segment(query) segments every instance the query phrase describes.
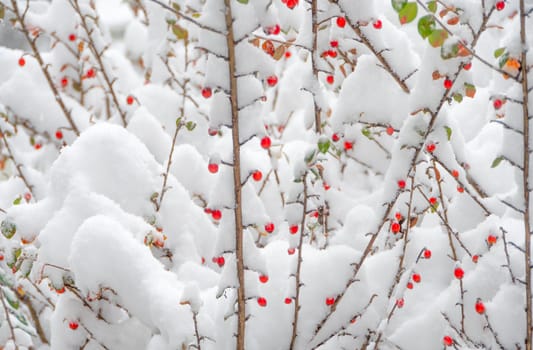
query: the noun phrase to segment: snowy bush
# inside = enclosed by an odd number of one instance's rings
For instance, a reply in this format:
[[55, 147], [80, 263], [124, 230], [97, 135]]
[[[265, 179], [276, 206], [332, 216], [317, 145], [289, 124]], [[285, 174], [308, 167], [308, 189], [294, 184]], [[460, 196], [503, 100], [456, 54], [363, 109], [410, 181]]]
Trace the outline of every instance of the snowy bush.
[[531, 118], [533, 22], [533, 2], [524, 0], [359, 1], [345, 0], [0, 0], [0, 287], [0, 349], [107, 349], [111, 350], [260, 349], [532, 349], [531, 240]]

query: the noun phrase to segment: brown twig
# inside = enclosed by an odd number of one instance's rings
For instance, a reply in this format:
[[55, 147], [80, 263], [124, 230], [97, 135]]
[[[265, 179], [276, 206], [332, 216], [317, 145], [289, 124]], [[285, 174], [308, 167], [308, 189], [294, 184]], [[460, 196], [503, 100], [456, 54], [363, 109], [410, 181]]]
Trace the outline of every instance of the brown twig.
[[300, 225], [300, 230], [299, 234], [297, 263], [295, 275], [295, 294], [294, 301], [295, 305], [293, 315], [292, 332], [291, 339], [289, 347], [290, 350], [294, 349], [295, 344], [297, 336], [299, 315], [300, 306], [301, 278], [301, 268], [303, 260], [302, 255], [303, 239], [305, 231], [305, 224], [307, 208], [308, 197], [307, 192], [307, 173], [302, 177], [303, 189], [303, 196], [302, 205], [303, 207], [301, 220]]
[[[95, 31], [91, 29], [90, 30], [87, 21], [87, 16], [83, 14], [78, 1], [80, 0], [68, 0], [80, 18], [81, 20], [81, 25], [87, 37], [87, 41], [89, 48], [93, 54], [97, 62], [105, 82], [107, 86], [107, 92], [110, 94], [114, 104], [121, 118], [124, 127], [127, 127], [126, 115], [121, 106], [118, 100], [115, 90], [113, 86], [116, 80], [111, 78], [103, 62], [102, 56], [104, 52], [99, 52], [96, 47], [93, 39], [91, 34]], [[110, 115], [109, 106], [108, 104], [108, 115]]]
[[229, 98], [231, 106], [232, 131], [233, 163], [234, 210], [236, 249], [237, 278], [238, 280], [237, 295], [238, 313], [237, 336], [237, 341], [236, 350], [245, 350], [246, 299], [245, 290], [243, 232], [242, 194], [241, 171], [239, 120], [238, 87], [236, 72], [236, 45], [234, 36], [232, 8], [230, 0], [224, 0], [225, 8], [226, 42], [228, 53], [228, 74], [230, 82], [230, 94]]
[[[21, 14], [16, 0], [11, 0], [12, 9], [11, 10], [15, 16], [16, 20], [20, 22], [21, 30], [30, 46], [34, 56], [38, 63], [47, 81], [53, 95], [69, 124], [73, 132], [78, 136], [80, 134], [79, 130], [75, 124], [70, 112], [67, 108], [48, 70], [48, 65], [46, 65], [36, 44], [36, 39], [39, 37], [32, 38], [30, 33], [24, 22], [25, 14], [27, 10], [25, 10], [24, 14]], [[29, 0], [27, 1], [27, 9], [29, 7]]]
[[526, 33], [526, 13], [524, 0], [519, 1], [521, 56], [521, 60], [523, 68], [521, 82], [523, 103], [522, 108], [523, 136], [523, 159], [522, 184], [524, 200], [524, 210], [523, 219], [524, 223], [525, 249], [524, 259], [526, 299], [526, 333], [525, 346], [526, 350], [532, 350], [533, 334], [533, 321], [531, 279], [531, 236], [530, 213], [530, 193], [531, 189], [529, 184], [530, 164], [529, 115], [529, 86], [528, 77], [529, 71], [527, 61], [527, 46], [528, 48]]

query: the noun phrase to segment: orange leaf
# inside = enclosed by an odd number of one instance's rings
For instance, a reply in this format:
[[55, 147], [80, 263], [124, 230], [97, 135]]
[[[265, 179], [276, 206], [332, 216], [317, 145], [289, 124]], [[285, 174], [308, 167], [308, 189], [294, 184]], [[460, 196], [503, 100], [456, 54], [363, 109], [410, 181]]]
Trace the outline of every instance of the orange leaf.
[[447, 24], [451, 25], [455, 25], [459, 22], [459, 18], [460, 17], [457, 16], [453, 17], [449, 19], [448, 18]]

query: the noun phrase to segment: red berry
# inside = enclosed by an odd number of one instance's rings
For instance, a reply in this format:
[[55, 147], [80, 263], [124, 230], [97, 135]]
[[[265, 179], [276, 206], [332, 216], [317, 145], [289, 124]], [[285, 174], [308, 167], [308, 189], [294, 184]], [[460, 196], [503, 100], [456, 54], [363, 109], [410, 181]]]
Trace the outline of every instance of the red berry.
[[330, 306], [334, 304], [335, 302], [335, 298], [333, 297], [329, 297], [327, 298], [326, 298], [325, 302], [327, 306]]
[[502, 107], [503, 103], [501, 99], [497, 99], [493, 101], [493, 106], [495, 110], [499, 110]]
[[426, 145], [426, 151], [429, 153], [433, 153], [435, 151], [436, 147], [437, 146], [433, 143], [430, 143]]
[[338, 43], [339, 44], [337, 40], [334, 40], [330, 41], [330, 46], [334, 48], [338, 47]]
[[464, 276], [464, 270], [462, 268], [458, 267], [456, 268], [455, 268], [454, 272], [454, 276], [458, 279], [462, 279]]
[[221, 219], [222, 215], [221, 211], [218, 209], [214, 209], [216, 210], [212, 210], [211, 214], [213, 219], [218, 221], [219, 220]]
[[398, 211], [395, 215], [395, 218], [399, 221], [403, 218], [402, 214], [399, 212]]
[[423, 255], [424, 253], [424, 258], [426, 259], [430, 259], [432, 255], [432, 254], [431, 250], [427, 249], [425, 249]]
[[498, 11], [500, 11], [504, 9], [505, 7], [505, 2], [503, 1], [498, 1], [495, 6]]
[[463, 69], [467, 71], [471, 69], [472, 65], [472, 64], [473, 63], [470, 62], [466, 63], [463, 67]]
[[285, 298], [284, 302], [286, 303], [284, 304], [288, 304], [287, 305], [292, 303], [292, 298], [287, 298], [289, 297]]
[[266, 307], [267, 303], [267, 302], [266, 298], [262, 297], [258, 297], [257, 299], [258, 305], [262, 307]]
[[404, 299], [402, 298], [396, 300], [396, 305], [398, 308], [402, 308], [404, 305]]
[[265, 275], [260, 275], [259, 277], [259, 281], [262, 283], [267, 283], [269, 279], [269, 277]]
[[351, 324], [355, 324], [357, 320], [357, 317], [355, 317], [351, 319], [350, 322]]
[[457, 190], [459, 193], [463, 193], [464, 192], [464, 188], [460, 186], [459, 187], [458, 185]]
[[347, 151], [351, 150], [353, 149], [353, 145], [354, 143], [349, 141], [345, 141], [344, 144], [344, 150]]
[[336, 133], [335, 132], [332, 136], [332, 141], [334, 142], [338, 142], [340, 139], [339, 135]]
[[479, 258], [479, 256], [477, 255], [473, 255], [472, 257], [472, 261], [475, 263], [477, 263]]
[[79, 326], [80, 325], [76, 322], [74, 321], [70, 321], [72, 322], [69, 322], [69, 328], [72, 330], [76, 330]]
[[393, 232], [395, 234], [399, 232], [401, 228], [401, 225], [399, 223], [395, 222], [394, 221], [391, 225], [391, 232]]
[[459, 177], [459, 171], [454, 169], [453, 171], [452, 169], [452, 176], [455, 178]]
[[331, 85], [332, 84], [334, 83], [334, 76], [330, 75], [328, 75], [326, 79], [327, 83]]
[[24, 194], [24, 199], [28, 202], [30, 201], [32, 197], [31, 193], [27, 192]]
[[3, 261], [4, 260], [4, 256], [1, 252], [0, 254], [0, 261]]
[[90, 68], [86, 73], [86, 77], [89, 78], [94, 78], [96, 75], [96, 71], [92, 68]]
[[293, 9], [298, 5], [298, 0], [287, 0], [286, 3], [287, 7], [292, 10]]
[[405, 180], [398, 180], [397, 184], [400, 189], [404, 189], [406, 185], [406, 184]]
[[260, 143], [261, 147], [265, 149], [267, 149], [271, 147], [271, 140], [268, 136], [264, 136], [261, 140]]
[[487, 243], [490, 245], [492, 245], [496, 243], [497, 241], [497, 237], [493, 235], [489, 235], [487, 238]]
[[311, 217], [318, 218], [319, 216], [319, 212], [317, 211], [313, 211], [310, 215]]
[[126, 101], [128, 105], [132, 105], [134, 102], [134, 97], [132, 95], [128, 95], [126, 99]]
[[290, 51], [286, 51], [285, 54], [285, 58], [287, 59], [291, 57], [292, 55]]
[[429, 200], [429, 202], [432, 206], [436, 204], [437, 202], [437, 198], [434, 197], [430, 197]]
[[373, 26], [374, 28], [379, 30], [380, 29], [382, 28], [382, 21], [378, 19], [379, 20], [377, 20], [373, 22]]
[[217, 259], [216, 263], [217, 263], [219, 267], [221, 267], [225, 265], [225, 258], [222, 256], [215, 258]]
[[452, 346], [453, 344], [453, 338], [449, 336], [444, 336], [443, 339], [443, 344], [446, 346]]
[[299, 229], [298, 225], [291, 225], [289, 229], [289, 230], [291, 234], [295, 234], [297, 233]]
[[325, 191], [329, 190], [331, 187], [330, 185], [325, 182], [323, 182], [323, 187]]
[[218, 129], [212, 128], [208, 128], [208, 135], [210, 136], [214, 136], [218, 135]]
[[76, 39], [76, 35], [74, 34], [70, 34], [68, 37], [69, 41], [75, 41]]
[[208, 168], [209, 172], [215, 174], [213, 173], [217, 173], [219, 169], [219, 165], [215, 163], [210, 163], [209, 165], [208, 163]]
[[63, 138], [63, 134], [61, 130], [57, 130], [55, 133], [55, 137], [59, 140]]
[[68, 78], [64, 77], [63, 77], [60, 82], [62, 87], [64, 88], [68, 86]]
[[212, 214], [212, 210], [211, 209], [206, 207], [205, 209], [204, 207], [204, 212], [207, 214]]
[[204, 265], [206, 261], [205, 258], [206, 257], [201, 257], [201, 264]]
[[277, 35], [279, 34], [281, 30], [279, 25], [277, 23], [275, 26], [269, 27], [266, 30], [268, 34], [273, 35]]
[[34, 148], [37, 150], [41, 149], [42, 145], [39, 143], [35, 143]]
[[23, 67], [26, 63], [25, 59], [22, 57], [20, 58], [19, 58], [18, 62], [19, 66]]
[[417, 273], [416, 273], [412, 275], [412, 278], [415, 283], [420, 283], [421, 281], [421, 275]]
[[289, 255], [293, 255], [295, 252], [295, 248], [290, 248], [287, 250], [288, 254]]
[[272, 223], [266, 223], [264, 227], [266, 232], [268, 233], [272, 233], [274, 231], [275, 227], [276, 226]]
[[337, 55], [337, 51], [333, 50], [330, 50], [326, 51], [327, 56], [328, 56], [332, 58], [336, 58], [338, 54]]
[[206, 99], [210, 98], [212, 95], [212, 89], [209, 87], [204, 87], [201, 91], [202, 96]]
[[259, 170], [257, 170], [252, 173], [252, 177], [254, 180], [255, 181], [261, 181], [262, 177], [262, 172]]
[[445, 79], [443, 84], [444, 88], [449, 90], [450, 89], [451, 89], [453, 84], [452, 80], [448, 79]]
[[480, 300], [478, 300], [475, 305], [475, 309], [478, 314], [482, 314], [485, 313], [485, 307], [482, 301]]
[[63, 294], [65, 292], [65, 288], [64, 286], [59, 289], [56, 289], [56, 293], [59, 294]]
[[388, 126], [386, 130], [386, 132], [389, 136], [393, 135], [394, 131], [394, 129], [390, 126]]
[[343, 17], [337, 17], [336, 22], [337, 26], [341, 28], [344, 28], [346, 24], [346, 19]]
[[271, 87], [273, 87], [277, 84], [278, 80], [278, 78], [274, 75], [267, 77], [267, 81], [266, 79], [267, 84]]
[[410, 282], [408, 282], [406, 286], [408, 289], [413, 289], [413, 284]]

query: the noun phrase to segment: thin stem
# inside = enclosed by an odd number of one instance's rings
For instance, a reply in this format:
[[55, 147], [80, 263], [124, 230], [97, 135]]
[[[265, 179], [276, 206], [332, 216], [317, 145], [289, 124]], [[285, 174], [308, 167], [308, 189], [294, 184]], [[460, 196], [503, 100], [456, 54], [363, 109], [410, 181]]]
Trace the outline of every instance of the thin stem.
[[[82, 12], [78, 0], [71, 0], [70, 2], [72, 6], [75, 10], [79, 16], [81, 20], [81, 25], [87, 37], [87, 41], [88, 45], [94, 56], [100, 68], [102, 75], [107, 86], [108, 93], [110, 94], [114, 104], [121, 118], [124, 127], [127, 127], [126, 114], [122, 109], [117, 96], [115, 90], [113, 86], [115, 79], [111, 79], [103, 62], [102, 56], [104, 52], [98, 52], [94, 43], [92, 36], [93, 30], [90, 30], [88, 25], [86, 16]], [[109, 106], [108, 104], [108, 114], [110, 115]]]
[[303, 205], [302, 216], [300, 226], [300, 235], [298, 245], [298, 250], [297, 263], [295, 277], [295, 304], [293, 317], [292, 332], [291, 340], [289, 348], [290, 350], [294, 349], [295, 344], [297, 336], [299, 315], [300, 306], [301, 278], [301, 266], [303, 261], [302, 256], [302, 251], [303, 241], [305, 226], [305, 221], [307, 214], [307, 203], [308, 199], [307, 190], [307, 172], [303, 177]]
[[529, 141], [529, 111], [528, 106], [529, 102], [528, 87], [528, 75], [529, 71], [527, 61], [527, 57], [526, 18], [526, 13], [524, 0], [520, 0], [519, 4], [520, 8], [520, 36], [522, 52], [521, 52], [522, 78], [521, 82], [522, 86], [523, 102], [522, 106], [523, 132], [523, 170], [522, 174], [524, 202], [524, 221], [525, 251], [524, 258], [526, 298], [526, 333], [525, 346], [526, 350], [531, 350], [533, 338], [532, 329], [533, 325], [532, 308], [531, 273], [531, 237], [530, 214], [530, 192], [529, 179], [530, 167], [529, 152], [530, 148]]
[[60, 108], [71, 127], [72, 130], [78, 137], [80, 133], [79, 130], [75, 124], [70, 112], [67, 108], [54, 82], [40, 53], [36, 45], [36, 39], [32, 39], [31, 35], [28, 30], [24, 23], [24, 15], [21, 14], [18, 7], [17, 0], [11, 0], [12, 10], [14, 14], [16, 19], [20, 22], [21, 30], [30, 46], [32, 50], [33, 54], [39, 65], [47, 81], [52, 93], [56, 100]]
[[230, 99], [232, 118], [233, 167], [234, 193], [235, 206], [234, 210], [236, 249], [236, 257], [238, 285], [237, 301], [238, 307], [237, 344], [237, 350], [244, 350], [245, 346], [246, 299], [245, 293], [243, 231], [242, 198], [242, 189], [240, 159], [240, 147], [238, 95], [238, 89], [236, 73], [236, 57], [232, 10], [230, 0], [224, 0], [226, 10], [225, 13], [225, 21], [227, 32], [226, 39], [226, 43], [228, 50], [228, 74], [230, 82]]

